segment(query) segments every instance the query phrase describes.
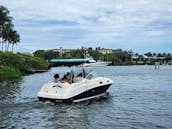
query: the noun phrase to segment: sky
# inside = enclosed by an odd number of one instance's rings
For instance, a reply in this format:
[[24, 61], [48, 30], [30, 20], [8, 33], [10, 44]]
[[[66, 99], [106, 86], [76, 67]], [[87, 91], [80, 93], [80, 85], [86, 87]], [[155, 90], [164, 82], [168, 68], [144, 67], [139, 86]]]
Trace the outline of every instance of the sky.
[[120, 48], [124, 50], [132, 50], [139, 53], [154, 52], [161, 52], [172, 53], [172, 0], [0, 0], [0, 4], [8, 8], [12, 17], [15, 28], [21, 36], [21, 42], [15, 47], [15, 51], [35, 52], [33, 51], [42, 49], [46, 50], [51, 49], [63, 47], [62, 48], [72, 49], [84, 47], [90, 47], [95, 48], [99, 46], [104, 48], [115, 49]]

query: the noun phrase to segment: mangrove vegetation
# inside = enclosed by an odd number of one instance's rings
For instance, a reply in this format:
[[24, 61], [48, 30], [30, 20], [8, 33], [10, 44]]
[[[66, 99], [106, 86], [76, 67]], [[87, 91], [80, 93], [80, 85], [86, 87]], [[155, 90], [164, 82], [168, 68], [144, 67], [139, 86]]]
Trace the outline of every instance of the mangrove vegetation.
[[18, 77], [24, 74], [26, 74], [30, 72], [44, 71], [48, 69], [49, 63], [43, 59], [40, 59], [42, 58], [26, 55], [25, 55], [18, 53], [15, 54], [11, 52], [2, 52], [1, 50], [0, 55], [0, 78], [5, 78]]

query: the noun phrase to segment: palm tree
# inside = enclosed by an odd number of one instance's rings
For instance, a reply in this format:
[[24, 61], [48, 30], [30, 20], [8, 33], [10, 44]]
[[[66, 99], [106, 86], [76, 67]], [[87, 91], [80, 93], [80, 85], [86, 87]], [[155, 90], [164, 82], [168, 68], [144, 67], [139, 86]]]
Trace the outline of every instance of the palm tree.
[[6, 22], [11, 22], [12, 18], [13, 17], [9, 16], [9, 10], [5, 7], [0, 5], [0, 25], [2, 25]]
[[11, 42], [12, 44], [12, 38], [14, 29], [13, 31], [13, 24], [9, 23], [5, 24], [4, 24], [2, 32], [2, 37], [5, 43], [5, 51], [8, 51], [9, 45]]
[[12, 19], [13, 18], [9, 16], [9, 10], [5, 7], [0, 5], [0, 34], [1, 42], [0, 43], [2, 43], [2, 52], [3, 50], [3, 44], [2, 40], [3, 36], [2, 37], [3, 33], [2, 34], [3, 31], [3, 26], [8, 23], [11, 23]]
[[12, 33], [12, 38], [11, 36], [12, 44], [12, 53], [13, 51], [14, 44], [18, 44], [16, 43], [20, 42], [20, 36], [17, 32], [17, 31], [14, 30]]
[[150, 52], [143, 54], [149, 58], [153, 57], [152, 53]]
[[20, 36], [17, 32], [17, 31], [13, 29], [13, 25], [11, 24], [5, 24], [4, 28], [3, 29], [3, 38], [6, 43], [5, 46], [5, 51], [8, 51], [9, 50], [9, 46], [11, 43], [12, 47], [12, 53], [13, 51], [14, 44], [18, 44], [16, 43], [20, 42]]
[[152, 54], [154, 59], [158, 56], [156, 55], [158, 54], [154, 53]]

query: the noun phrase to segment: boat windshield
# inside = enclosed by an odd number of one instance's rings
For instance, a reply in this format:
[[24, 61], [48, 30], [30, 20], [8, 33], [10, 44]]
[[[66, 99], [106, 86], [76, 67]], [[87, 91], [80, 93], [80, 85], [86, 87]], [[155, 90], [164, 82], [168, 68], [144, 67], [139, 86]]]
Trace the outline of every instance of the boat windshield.
[[95, 71], [92, 70], [87, 74], [86, 79], [90, 79], [89, 80], [94, 78], [97, 77], [97, 73], [96, 75]]
[[64, 74], [63, 78], [61, 78], [62, 83], [64, 81], [70, 82], [68, 83], [73, 83], [81, 81], [84, 77], [85, 78], [89, 80], [93, 79], [93, 78], [97, 77], [97, 75], [92, 69], [80, 68], [75, 69], [77, 68], [73, 68], [73, 69], [65, 74]]
[[77, 77], [83, 77], [84, 78], [88, 75], [89, 71], [90, 70], [82, 68], [80, 69], [76, 69], [70, 72], [73, 72], [74, 76]]
[[72, 71], [74, 76], [77, 77], [81, 77], [85, 78], [90, 79], [97, 77], [97, 75], [93, 70], [89, 69], [82, 68], [80, 69], [76, 69], [73, 71]]

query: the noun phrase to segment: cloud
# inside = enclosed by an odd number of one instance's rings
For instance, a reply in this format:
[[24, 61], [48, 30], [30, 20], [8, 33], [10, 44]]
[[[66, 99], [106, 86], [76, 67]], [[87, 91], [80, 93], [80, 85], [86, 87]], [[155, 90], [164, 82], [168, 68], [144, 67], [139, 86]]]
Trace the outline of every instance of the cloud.
[[[36, 44], [39, 42], [43, 42], [47, 47], [52, 46], [56, 47], [59, 42], [60, 42], [62, 46], [67, 46], [68, 48], [70, 43], [73, 46], [77, 46], [84, 45], [85, 41], [90, 43], [87, 43], [94, 47], [97, 45], [114, 48], [122, 46], [125, 50], [125, 44], [132, 44], [131, 48], [138, 47], [137, 45], [150, 47], [150, 42], [159, 44], [162, 39], [169, 42], [170, 41], [172, 42], [171, 38], [172, 24], [172, 1], [170, 0], [162, 1], [164, 0], [129, 0], [125, 1], [117, 0], [84, 0], [80, 1], [76, 0], [55, 0], [57, 1], [51, 0], [47, 1], [37, 0], [12, 0], [3, 0], [2, 4], [11, 10], [11, 14], [14, 18], [15, 28], [21, 33], [22, 38], [22, 42], [29, 42], [33, 48], [38, 49]], [[154, 38], [159, 36], [162, 37], [158, 41]], [[119, 46], [113, 45], [115, 44]]]
[[151, 36], [160, 36], [164, 35], [164, 32], [162, 31], [152, 31], [148, 32], [148, 35]]

